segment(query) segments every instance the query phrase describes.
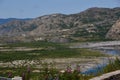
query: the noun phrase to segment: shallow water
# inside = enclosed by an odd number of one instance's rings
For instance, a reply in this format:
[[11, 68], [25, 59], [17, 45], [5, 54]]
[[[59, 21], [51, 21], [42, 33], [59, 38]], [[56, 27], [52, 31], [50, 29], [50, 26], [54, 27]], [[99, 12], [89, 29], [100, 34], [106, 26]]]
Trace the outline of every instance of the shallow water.
[[80, 73], [87, 75], [93, 74], [91, 75], [97, 75], [100, 71], [101, 73], [102, 69], [107, 65], [105, 64], [101, 64], [93, 68], [86, 70], [88, 71], [82, 72]]
[[106, 54], [115, 55], [116, 55], [120, 56], [120, 50], [106, 50]]
[[[106, 63], [102, 64], [100, 64], [97, 66], [93, 68], [91, 68], [86, 71], [82, 72], [82, 74], [86, 74], [87, 75], [91, 74], [95, 75], [101, 71], [102, 71], [102, 69], [108, 64]], [[102, 48], [102, 51], [106, 54], [108, 54], [116, 56], [120, 56], [120, 50], [118, 49], [105, 49], [103, 50]], [[100, 51], [101, 51], [101, 50], [100, 49]], [[106, 60], [106, 62], [107, 62], [107, 61]]]

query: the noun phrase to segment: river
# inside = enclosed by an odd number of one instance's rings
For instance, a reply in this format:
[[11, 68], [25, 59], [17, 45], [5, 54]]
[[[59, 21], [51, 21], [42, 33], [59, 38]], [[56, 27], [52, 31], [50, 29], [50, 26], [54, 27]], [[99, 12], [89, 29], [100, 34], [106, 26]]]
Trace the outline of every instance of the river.
[[[95, 75], [99, 72], [108, 64], [108, 61], [106, 61], [107, 63], [99, 64], [98, 66], [91, 68], [86, 71], [82, 72], [84, 74], [91, 74]], [[113, 55], [114, 56], [118, 56], [116, 57], [120, 56], [120, 50], [114, 49], [109, 49], [111, 50], [107, 49], [108, 50], [104, 49], [105, 50], [101, 49], [103, 50], [99, 50], [105, 53], [106, 54]]]
[[[96, 43], [98, 42], [92, 43], [94, 42], [90, 43], [86, 42], [88, 43], [81, 43], [83, 44], [79, 43], [73, 44], [73, 45], [69, 47], [71, 48], [86, 48], [100, 51], [105, 54], [106, 54], [119, 57], [120, 55], [120, 41], [108, 41], [104, 42], [100, 42]], [[97, 73], [103, 69], [103, 67], [105, 67], [108, 63], [108, 61], [105, 62], [107, 63], [99, 64], [98, 65], [98, 66], [91, 68], [81, 73], [86, 74], [92, 74], [96, 75]]]

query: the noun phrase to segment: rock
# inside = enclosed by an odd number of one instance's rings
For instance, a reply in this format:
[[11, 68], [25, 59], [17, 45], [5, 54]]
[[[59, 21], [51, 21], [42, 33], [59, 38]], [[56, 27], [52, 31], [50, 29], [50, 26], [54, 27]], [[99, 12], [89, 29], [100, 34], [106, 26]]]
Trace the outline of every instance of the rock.
[[11, 79], [13, 80], [22, 80], [22, 77], [16, 76], [13, 78]]
[[106, 38], [116, 40], [120, 40], [120, 20], [117, 20], [116, 22], [108, 32], [106, 36]]
[[101, 76], [90, 79], [91, 80], [120, 80], [120, 70], [116, 70], [118, 71], [114, 71], [109, 73], [104, 74]]

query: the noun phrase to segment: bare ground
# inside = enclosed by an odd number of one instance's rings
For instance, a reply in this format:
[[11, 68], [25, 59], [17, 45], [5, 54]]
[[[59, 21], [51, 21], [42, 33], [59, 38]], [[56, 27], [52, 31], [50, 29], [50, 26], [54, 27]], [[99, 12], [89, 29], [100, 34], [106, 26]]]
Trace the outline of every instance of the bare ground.
[[97, 58], [99, 57], [95, 58], [97, 57], [94, 57], [90, 58], [54, 58], [56, 59], [50, 58], [42, 59], [34, 61], [30, 61], [26, 60], [28, 61], [23, 60], [19, 60], [10, 62], [5, 62], [7, 63], [0, 62], [0, 66], [3, 67], [8, 67], [6, 66], [13, 67], [18, 67], [28, 65], [34, 65], [34, 67], [39, 68], [45, 67], [43, 66], [45, 63], [50, 67], [51, 67], [61, 70], [65, 70], [67, 66], [71, 66], [73, 70], [76, 68], [76, 65], [80, 65], [81, 69], [81, 71], [85, 71], [98, 65], [98, 64], [102, 64], [107, 63], [108, 60], [111, 59], [115, 59], [115, 57], [108, 57], [110, 58], [106, 57], [101, 57]]

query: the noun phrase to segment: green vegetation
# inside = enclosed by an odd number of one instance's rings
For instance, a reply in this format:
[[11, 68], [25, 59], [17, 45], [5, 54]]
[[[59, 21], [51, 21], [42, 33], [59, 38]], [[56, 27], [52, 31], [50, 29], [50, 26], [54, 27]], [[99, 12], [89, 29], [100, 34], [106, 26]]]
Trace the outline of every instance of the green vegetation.
[[[94, 51], [86, 49], [73, 49], [69, 48], [67, 44], [63, 44], [47, 42], [30, 42], [32, 43], [26, 42], [28, 43], [25, 42], [21, 43], [11, 43], [3, 45], [0, 46], [3, 47], [3, 50], [7, 49], [9, 51], [0, 51], [0, 61], [6, 62], [10, 62], [13, 67], [9, 66], [9, 65], [5, 67], [0, 66], [0, 76], [7, 77], [11, 77], [19, 75], [20, 76], [25, 77], [25, 80], [29, 80], [30, 77], [33, 80], [44, 80], [48, 74], [50, 78], [50, 74], [54, 79], [57, 75], [58, 76], [60, 80], [87, 80], [92, 77], [94, 76], [90, 75], [84, 75], [79, 73], [81, 72], [76, 72], [76, 71], [68, 73], [69, 72], [61, 73], [60, 74], [60, 70], [55, 69], [51, 67], [52, 68], [48, 68], [48, 65], [46, 65], [42, 63], [37, 63], [44, 67], [40, 68], [36, 68], [35, 65], [29, 65], [31, 64], [24, 62], [19, 64], [21, 64], [19, 67], [17, 64], [13, 64], [13, 62], [11, 61], [18, 60], [23, 60], [27, 61], [38, 60], [45, 58], [80, 58], [84, 57], [89, 58], [105, 56], [107, 55], [101, 53], [97, 51]], [[16, 48], [23, 48], [21, 49], [27, 48], [34, 49], [36, 50], [21, 51], [17, 51], [13, 50]], [[26, 69], [27, 66], [31, 66], [31, 71], [26, 71], [29, 69]], [[39, 72], [33, 72], [36, 70], [41, 71]]]
[[56, 43], [42, 42], [34, 42], [30, 43], [16, 43], [4, 45], [4, 47], [8, 47], [8, 49], [12, 49], [11, 50], [15, 48], [16, 47], [32, 48], [36, 48], [35, 50], [23, 51], [25, 50], [21, 51], [0, 51], [0, 61], [6, 61], [21, 60], [33, 60], [41, 58], [68, 58], [83, 57], [97, 57], [106, 56], [106, 55], [101, 53], [97, 51], [95, 51], [84, 49], [73, 49], [69, 48], [65, 45]]
[[27, 27], [23, 27], [22, 30], [25, 31], [31, 31], [38, 27], [36, 24], [32, 24], [28, 27], [27, 25]]
[[[93, 77], [98, 76], [102, 74], [117, 70], [119, 70], [120, 68], [120, 61], [117, 57], [115, 61], [111, 60], [113, 61], [110, 60], [108, 65], [107, 65], [100, 71], [99, 69], [98, 72], [96, 75], [91, 74], [89, 75], [85, 75], [81, 74], [80, 69], [77, 68], [79, 67], [78, 65], [74, 71], [71, 70], [70, 66], [67, 67], [64, 73], [62, 73], [58, 70], [54, 68], [50, 67], [52, 68], [48, 68], [48, 65], [47, 64], [41, 65], [44, 67], [40, 69], [36, 68], [31, 67], [33, 66], [29, 67], [26, 67], [28, 66], [24, 67], [12, 68], [6, 67], [4, 68], [0, 67], [0, 72], [1, 76], [6, 77], [11, 77], [19, 75], [25, 79], [23, 80], [30, 80], [28, 79], [35, 80], [42, 80], [49, 79], [53, 79], [57, 80], [58, 77], [58, 80], [88, 80]], [[38, 72], [34, 72], [35, 70], [40, 71]]]
[[103, 68], [102, 73], [106, 73], [117, 70], [120, 70], [120, 59], [116, 58], [115, 61], [109, 60], [109, 64]]
[[74, 33], [76, 34], [73, 34], [73, 36], [74, 38], [72, 39], [79, 38], [81, 39], [77, 40], [79, 42], [94, 41], [107, 41], [111, 40], [109, 39], [104, 38], [107, 36], [104, 34], [108, 34], [107, 33], [112, 25], [113, 24], [106, 24], [102, 25], [95, 25], [94, 24], [95, 28], [94, 27], [90, 27], [94, 29], [91, 31], [87, 30], [86, 28], [80, 29], [79, 30]]
[[[27, 67], [12, 68], [6, 67], [4, 68], [0, 67], [0, 72], [1, 76], [6, 77], [13, 77], [19, 75], [24, 78], [26, 78], [23, 80], [30, 80], [28, 79], [37, 80], [43, 80], [47, 78], [48, 79], [53, 79], [58, 80], [54, 78], [59, 78], [59, 80], [88, 80], [93, 77], [98, 76], [102, 74], [117, 70], [119, 70], [120, 68], [120, 61], [117, 57], [115, 61], [112, 61], [110, 60], [109, 64], [106, 66], [100, 71], [98, 69], [98, 73], [95, 75], [90, 74], [92, 75], [85, 75], [81, 74], [78, 68], [76, 67], [77, 68], [73, 71], [71, 71], [70, 66], [67, 67], [65, 72], [64, 73], [60, 73], [60, 71], [54, 68], [48, 68], [48, 65], [47, 64], [41, 65], [44, 67], [40, 69], [34, 68], [31, 66], [32, 67], [28, 67], [26, 66]], [[35, 70], [39, 71], [41, 72], [34, 72]], [[12, 75], [9, 75], [10, 74]]]
[[103, 74], [108, 73], [113, 71], [120, 70], [120, 59], [116, 58], [115, 60], [111, 59], [113, 60], [109, 59], [109, 63], [106, 65], [102, 67], [98, 68], [96, 68], [96, 72], [95, 76], [99, 76]]
[[68, 24], [67, 24], [63, 22], [61, 22], [63, 23], [58, 25], [60, 26], [64, 29], [69, 29], [74, 27], [74, 24], [72, 22]]
[[[57, 47], [61, 46], [60, 44], [56, 43], [49, 42], [41, 41], [37, 41], [35, 42], [24, 42], [14, 43], [10, 43], [3, 45], [0, 46], [3, 47], [11, 47], [9, 48], [16, 47], [45, 47], [43, 48], [51, 46]], [[62, 47], [63, 47], [64, 46], [62, 46]]]
[[36, 69], [39, 71], [41, 72], [34, 72], [34, 70], [36, 70], [35, 68], [29, 67], [14, 68], [6, 68], [8, 67], [4, 68], [0, 68], [0, 72], [1, 76], [6, 77], [12, 78], [12, 77], [20, 75], [23, 79], [24, 80], [87, 80], [91, 78], [92, 77], [94, 76], [90, 75], [82, 75], [79, 70], [76, 69], [75, 71], [71, 71], [71, 70], [68, 71], [66, 67], [66, 71], [63, 73], [62, 74], [59, 70], [52, 68], [48, 68], [48, 66], [44, 66], [44, 68], [43, 69]]
[[69, 49], [65, 48], [67, 49], [62, 49], [48, 50], [40, 50], [26, 51], [5, 51], [0, 53], [0, 61], [6, 61], [21, 60], [25, 60], [23, 59], [32, 60], [42, 58], [68, 58], [83, 57], [96, 57], [107, 56], [103, 54], [102, 53], [89, 50], [83, 49]]

